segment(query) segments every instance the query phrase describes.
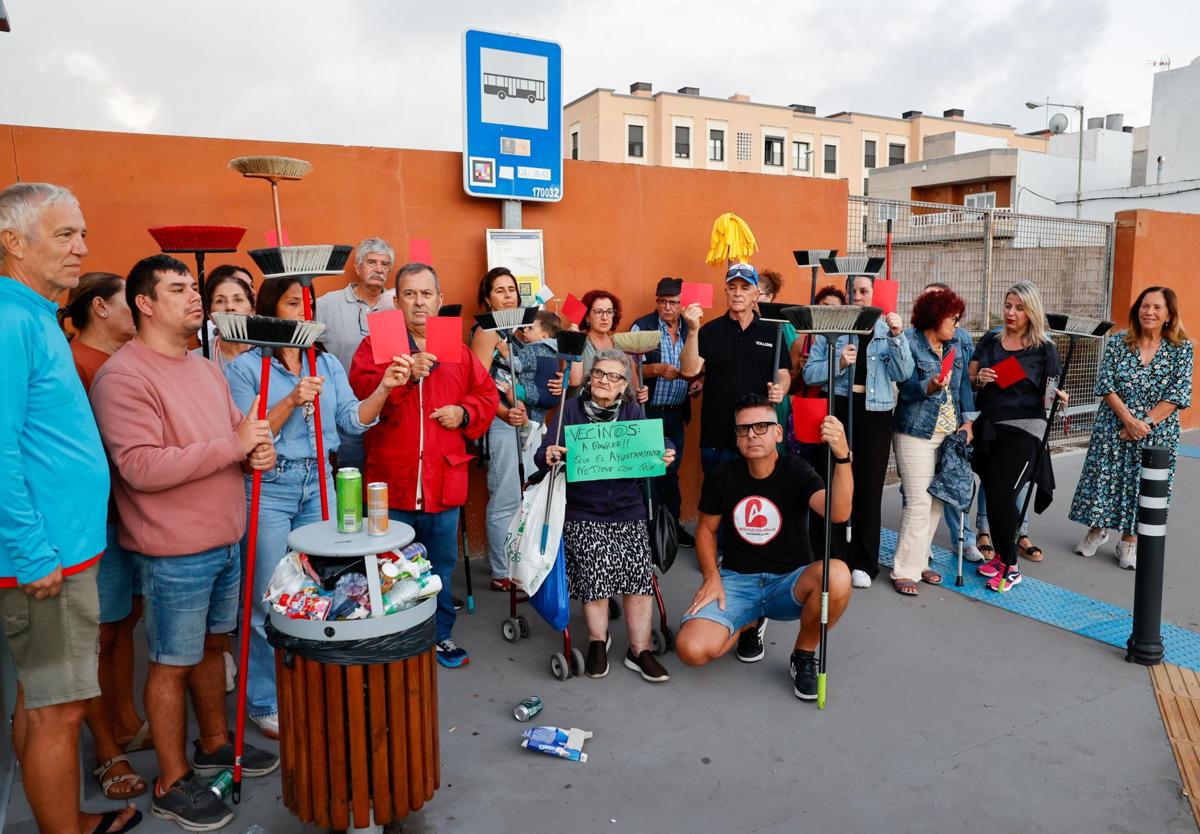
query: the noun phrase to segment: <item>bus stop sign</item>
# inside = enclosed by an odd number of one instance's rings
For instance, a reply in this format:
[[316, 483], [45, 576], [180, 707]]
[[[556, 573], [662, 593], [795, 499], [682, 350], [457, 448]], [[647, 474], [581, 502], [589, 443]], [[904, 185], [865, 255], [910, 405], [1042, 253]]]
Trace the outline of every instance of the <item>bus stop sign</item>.
[[463, 182], [465, 191], [472, 196], [538, 201], [557, 201], [562, 199], [562, 117], [561, 46], [554, 42], [468, 29], [463, 34], [464, 119]]

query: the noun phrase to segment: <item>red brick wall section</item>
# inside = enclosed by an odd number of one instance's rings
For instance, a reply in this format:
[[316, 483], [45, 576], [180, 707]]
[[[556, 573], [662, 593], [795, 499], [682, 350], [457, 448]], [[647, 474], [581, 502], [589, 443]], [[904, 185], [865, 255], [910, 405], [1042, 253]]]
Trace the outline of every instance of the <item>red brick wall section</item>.
[[[266, 245], [265, 233], [274, 228], [269, 188], [263, 181], [245, 179], [228, 169], [227, 162], [236, 156], [269, 154], [298, 157], [313, 162], [313, 170], [304, 180], [280, 184], [283, 221], [292, 243], [354, 243], [373, 234], [389, 239], [403, 262], [409, 239], [429, 239], [448, 303], [462, 302], [470, 312], [479, 279], [486, 270], [484, 229], [501, 225], [499, 202], [466, 197], [462, 189], [461, 157], [459, 153], [0, 126], [0, 187], [15, 180], [56, 182], [73, 188], [81, 201], [89, 227], [90, 254], [84, 268], [125, 274], [135, 260], [157, 250], [146, 227], [179, 224], [228, 224], [248, 227], [241, 252], [228, 260], [252, 266], [244, 250]], [[565, 199], [558, 204], [525, 204], [524, 227], [544, 229], [548, 284], [561, 296], [602, 287], [617, 293], [626, 307], [625, 325], [653, 308], [653, 287], [663, 274], [719, 284], [723, 271], [704, 264], [713, 220], [729, 210], [745, 218], [762, 247], [752, 262], [781, 271], [788, 281], [781, 299], [800, 301], [807, 297], [790, 251], [799, 248], [845, 248], [847, 181], [703, 171], [567, 160], [565, 164]], [[700, 478], [695, 421], [692, 421], [682, 474], [686, 517], [693, 516]], [[474, 550], [481, 544], [485, 486], [481, 477], [473, 482], [470, 516]], [[346, 279], [321, 279], [318, 293], [345, 284]], [[210, 255], [209, 268], [227, 260]]]

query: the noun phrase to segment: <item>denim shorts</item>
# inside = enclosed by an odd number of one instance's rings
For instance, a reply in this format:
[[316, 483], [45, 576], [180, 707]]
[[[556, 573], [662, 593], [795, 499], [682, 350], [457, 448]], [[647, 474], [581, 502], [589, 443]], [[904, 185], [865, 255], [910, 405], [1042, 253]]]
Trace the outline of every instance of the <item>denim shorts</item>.
[[685, 615], [681, 622], [701, 618], [716, 622], [726, 627], [731, 635], [762, 618], [780, 621], [792, 621], [800, 619], [803, 606], [795, 600], [794, 587], [808, 566], [804, 566], [786, 574], [764, 573], [744, 574], [722, 569], [720, 573], [725, 594], [726, 606], [724, 610], [720, 609], [716, 600], [710, 602], [694, 614]]
[[117, 525], [110, 521], [107, 525], [107, 540], [105, 552], [99, 563], [97, 582], [100, 604], [100, 623], [105, 624], [117, 622], [127, 617], [132, 612], [132, 597], [141, 595], [140, 570], [134, 554], [122, 547], [117, 540]]
[[169, 557], [137, 555], [142, 577], [146, 628], [150, 660], [161, 665], [178, 666], [194, 666], [202, 660], [206, 634], [224, 634], [234, 631], [237, 625], [241, 571], [240, 546], [236, 543], [195, 554]]

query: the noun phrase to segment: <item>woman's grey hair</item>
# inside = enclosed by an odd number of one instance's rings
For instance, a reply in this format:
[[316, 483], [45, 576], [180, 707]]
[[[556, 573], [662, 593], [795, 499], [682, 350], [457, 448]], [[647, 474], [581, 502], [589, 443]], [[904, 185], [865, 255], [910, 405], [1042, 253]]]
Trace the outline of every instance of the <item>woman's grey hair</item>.
[[1029, 325], [1026, 333], [1023, 337], [1023, 343], [1030, 348], [1050, 341], [1044, 304], [1040, 292], [1035, 284], [1025, 281], [1021, 281], [1006, 290], [1006, 295], [1011, 294], [1016, 295], [1024, 308], [1029, 320]]
[[[47, 183], [17, 183], [0, 192], [0, 231], [13, 230], [25, 237], [31, 237], [42, 212], [49, 206], [64, 203], [69, 203], [78, 206], [78, 200], [70, 190], [64, 187]], [[0, 246], [0, 263], [4, 258], [4, 250]]]
[[593, 361], [592, 368], [601, 361], [612, 361], [620, 363], [622, 365], [627, 382], [633, 382], [632, 375], [632, 369], [628, 355], [622, 351], [615, 349], [606, 349], [595, 354]]
[[356, 266], [361, 266], [367, 255], [374, 253], [384, 254], [388, 258], [389, 262], [394, 262], [394, 249], [389, 243], [381, 238], [375, 237], [370, 237], [362, 241], [358, 246], [356, 252]]

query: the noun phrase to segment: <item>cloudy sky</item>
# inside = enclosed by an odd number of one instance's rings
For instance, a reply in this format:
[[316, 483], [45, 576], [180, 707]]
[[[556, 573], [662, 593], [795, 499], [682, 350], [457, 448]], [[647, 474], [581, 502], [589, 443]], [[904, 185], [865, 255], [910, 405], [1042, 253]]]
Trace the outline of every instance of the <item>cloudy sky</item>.
[[1168, 56], [1177, 67], [1200, 56], [1200, 4], [1194, 0], [861, 0], [657, 0], [593, 2], [558, 0], [416, 2], [392, 0], [4, 0], [14, 31], [0, 34], [0, 123], [127, 131], [457, 150], [461, 145], [461, 30], [471, 27], [556, 39], [563, 47], [566, 102], [598, 86], [625, 91], [632, 81], [649, 81], [656, 90], [698, 85], [704, 95], [748, 94], [758, 102], [814, 104], [821, 116], [843, 110], [895, 115], [909, 108], [937, 114], [950, 107], [963, 107], [969, 120], [1007, 122], [1027, 131], [1045, 126], [1046, 113], [1023, 108], [1028, 99], [1084, 103], [1090, 116], [1122, 111], [1129, 125], [1149, 122], [1154, 59]]

